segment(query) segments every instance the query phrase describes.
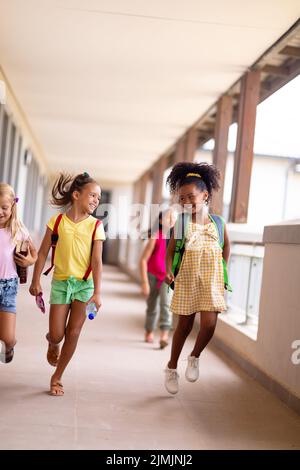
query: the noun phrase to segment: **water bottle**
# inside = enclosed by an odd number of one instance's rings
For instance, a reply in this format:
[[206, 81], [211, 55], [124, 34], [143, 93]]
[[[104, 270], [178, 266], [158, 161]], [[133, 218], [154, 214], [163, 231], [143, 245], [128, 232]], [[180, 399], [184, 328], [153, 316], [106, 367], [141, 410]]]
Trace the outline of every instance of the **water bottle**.
[[88, 319], [92, 320], [96, 317], [97, 313], [97, 308], [94, 302], [90, 302], [92, 303], [87, 304], [86, 309], [86, 315]]

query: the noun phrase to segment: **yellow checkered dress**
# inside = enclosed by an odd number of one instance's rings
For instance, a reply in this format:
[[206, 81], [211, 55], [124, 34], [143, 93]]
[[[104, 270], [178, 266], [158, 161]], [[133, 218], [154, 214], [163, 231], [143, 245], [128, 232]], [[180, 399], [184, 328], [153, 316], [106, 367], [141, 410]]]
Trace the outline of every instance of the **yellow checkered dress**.
[[208, 311], [220, 312], [226, 310], [226, 306], [224, 298], [224, 281], [222, 259], [222, 251], [219, 244], [218, 233], [213, 222], [203, 225], [190, 222], [187, 232], [185, 246], [185, 250], [179, 272], [176, 278], [174, 292], [170, 309], [174, 314], [185, 315], [189, 315], [197, 312]]

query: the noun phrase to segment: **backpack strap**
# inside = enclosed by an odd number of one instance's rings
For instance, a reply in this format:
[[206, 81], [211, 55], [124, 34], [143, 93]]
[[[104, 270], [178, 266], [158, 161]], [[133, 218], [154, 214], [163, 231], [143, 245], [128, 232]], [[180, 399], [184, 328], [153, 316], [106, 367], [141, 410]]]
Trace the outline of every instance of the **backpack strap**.
[[59, 214], [56, 219], [54, 225], [53, 230], [51, 236], [51, 246], [52, 250], [51, 259], [51, 265], [43, 274], [47, 276], [54, 266], [54, 263], [55, 251], [58, 239], [58, 228], [62, 218], [63, 214]]
[[190, 215], [187, 213], [181, 213], [176, 222], [174, 230], [175, 248], [172, 265], [172, 271], [174, 275], [174, 273], [180, 259], [181, 253], [181, 251], [185, 243], [186, 233], [187, 235], [188, 224], [190, 219]]
[[91, 263], [93, 247], [94, 239], [95, 239], [96, 231], [101, 222], [100, 220], [96, 220], [94, 228], [92, 235], [91, 255], [90, 262], [90, 263], [85, 274], [83, 278], [84, 281], [88, 281], [87, 280], [92, 270]]
[[224, 220], [221, 216], [214, 214], [209, 214], [209, 217], [215, 225], [219, 235], [219, 242], [222, 249], [223, 251], [224, 243], [224, 236], [225, 224]]
[[[225, 223], [224, 219], [220, 216], [215, 214], [209, 214], [209, 217], [215, 225], [217, 229], [219, 236], [219, 243], [222, 250], [223, 250], [224, 246], [224, 241]], [[224, 258], [222, 258], [224, 281], [225, 288], [230, 292], [232, 292], [232, 288], [229, 282], [227, 266], [226, 262]]]

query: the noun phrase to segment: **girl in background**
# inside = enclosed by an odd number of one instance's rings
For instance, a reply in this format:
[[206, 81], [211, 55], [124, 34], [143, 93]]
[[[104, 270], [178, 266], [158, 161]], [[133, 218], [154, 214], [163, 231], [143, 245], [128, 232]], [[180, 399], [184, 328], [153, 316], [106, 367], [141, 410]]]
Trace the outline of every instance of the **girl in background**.
[[158, 220], [153, 228], [149, 230], [148, 236], [149, 240], [146, 245], [141, 256], [140, 261], [141, 289], [143, 294], [147, 300], [147, 305], [145, 323], [145, 341], [152, 344], [154, 340], [154, 333], [158, 318], [158, 300], [160, 312], [159, 318], [160, 340], [160, 348], [163, 349], [168, 345], [169, 333], [172, 326], [172, 315], [170, 311], [170, 305], [172, 292], [164, 281], [166, 274], [166, 259], [167, 239], [169, 236], [171, 227], [173, 227], [175, 220], [173, 212], [170, 210], [164, 213], [160, 212]]

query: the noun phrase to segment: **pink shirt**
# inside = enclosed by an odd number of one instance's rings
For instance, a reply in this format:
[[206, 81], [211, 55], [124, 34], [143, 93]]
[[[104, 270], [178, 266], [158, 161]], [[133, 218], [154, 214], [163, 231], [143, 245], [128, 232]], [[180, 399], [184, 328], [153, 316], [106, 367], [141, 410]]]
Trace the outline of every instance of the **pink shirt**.
[[157, 284], [159, 288], [165, 277], [166, 273], [166, 241], [161, 230], [159, 230], [155, 244], [154, 249], [148, 261], [147, 269], [149, 273], [153, 275], [157, 278], [158, 282]]
[[12, 240], [10, 232], [5, 228], [0, 228], [0, 279], [8, 279], [17, 277], [16, 267], [13, 256], [15, 247], [15, 245]]

